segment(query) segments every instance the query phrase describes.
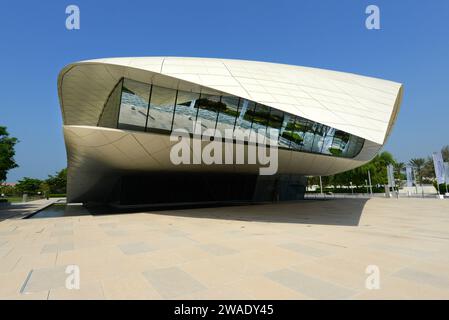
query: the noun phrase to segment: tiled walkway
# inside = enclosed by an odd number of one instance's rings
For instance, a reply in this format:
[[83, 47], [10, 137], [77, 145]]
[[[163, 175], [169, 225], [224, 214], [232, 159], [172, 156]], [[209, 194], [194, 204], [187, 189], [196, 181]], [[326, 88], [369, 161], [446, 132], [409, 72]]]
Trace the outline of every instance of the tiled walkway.
[[[449, 298], [449, 200], [417, 199], [344, 199], [325, 201], [305, 201], [296, 203], [154, 212], [130, 214], [90, 215], [28, 220], [8, 219], [0, 222], [0, 298], [17, 299], [165, 299], [169, 298], [208, 299], [376, 299]], [[69, 290], [65, 284], [74, 273], [71, 266], [79, 267], [80, 290]], [[366, 282], [372, 283], [372, 275], [366, 273], [367, 269], [372, 270], [378, 268], [380, 289], [366, 289]]]

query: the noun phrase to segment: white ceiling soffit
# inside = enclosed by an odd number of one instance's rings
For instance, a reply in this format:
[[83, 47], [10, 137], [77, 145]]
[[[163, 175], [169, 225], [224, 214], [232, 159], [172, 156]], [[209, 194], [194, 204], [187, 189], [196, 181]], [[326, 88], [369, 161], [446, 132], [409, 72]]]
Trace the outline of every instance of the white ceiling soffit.
[[254, 101], [263, 104], [330, 126], [372, 141], [379, 144], [383, 144], [390, 131], [399, 109], [402, 93], [402, 85], [395, 82], [352, 74], [321, 69], [273, 63], [239, 60], [202, 58], [160, 57], [137, 57], [133, 58], [113, 58], [90, 60], [73, 64], [96, 63], [128, 67], [162, 74]]

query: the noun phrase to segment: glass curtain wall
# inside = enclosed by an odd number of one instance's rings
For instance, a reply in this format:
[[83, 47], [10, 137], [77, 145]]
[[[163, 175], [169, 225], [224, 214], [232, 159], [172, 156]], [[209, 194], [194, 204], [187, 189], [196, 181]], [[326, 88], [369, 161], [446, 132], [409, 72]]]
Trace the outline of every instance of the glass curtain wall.
[[[115, 127], [126, 130], [163, 132], [168, 134], [173, 130], [181, 128], [193, 133], [195, 120], [201, 121], [201, 133], [208, 129], [208, 135], [212, 136], [219, 133], [224, 137], [226, 129], [237, 130], [251, 130], [260, 133], [263, 139], [259, 143], [276, 143], [279, 147], [297, 151], [314, 153], [347, 158], [353, 158], [362, 150], [364, 139], [322, 124], [296, 116], [268, 106], [234, 96], [223, 96], [203, 94], [161, 87], [128, 79], [122, 79], [113, 89], [105, 105], [97, 126], [108, 127]], [[277, 138], [269, 135], [270, 129], [278, 133]]]
[[194, 125], [196, 118], [197, 112], [196, 104], [201, 96], [197, 93], [189, 92], [178, 90], [178, 93], [176, 102], [174, 119], [173, 126], [173, 130], [180, 129], [186, 129], [189, 133], [193, 133]]
[[170, 131], [172, 130], [172, 124], [173, 118], [174, 106], [176, 102], [177, 90], [168, 88], [165, 88], [153, 85], [151, 91], [150, 107], [148, 116], [147, 127], [148, 128], [159, 130]]
[[118, 126], [119, 129], [126, 129], [131, 130], [144, 131], [145, 129], [148, 112], [148, 107], [151, 85], [128, 79], [124, 79], [122, 89], [120, 108]]

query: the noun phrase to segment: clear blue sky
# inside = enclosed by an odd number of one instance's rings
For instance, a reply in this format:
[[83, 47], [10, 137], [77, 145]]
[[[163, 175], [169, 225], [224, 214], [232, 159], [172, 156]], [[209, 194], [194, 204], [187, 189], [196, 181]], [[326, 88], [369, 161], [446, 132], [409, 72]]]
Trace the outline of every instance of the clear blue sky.
[[[18, 1], [2, 2], [0, 9], [0, 58], [1, 76], [0, 125], [6, 125], [12, 135], [20, 139], [17, 149], [16, 159], [20, 167], [11, 171], [7, 180], [13, 182], [25, 176], [43, 178], [66, 166], [66, 156], [62, 133], [62, 121], [58, 102], [56, 81], [58, 73], [65, 65], [75, 61], [102, 57], [166, 55], [235, 58], [276, 62], [332, 69], [393, 80], [405, 84], [405, 94], [403, 105], [393, 132], [385, 148], [401, 161], [426, 156], [449, 142], [449, 0], [417, 1], [343, 0], [245, 1], [241, 0], [205, 1], [111, 1]], [[81, 12], [81, 30], [69, 31], [65, 28], [65, 7], [70, 4], [78, 5]], [[365, 7], [370, 4], [379, 5], [381, 12], [381, 30], [366, 30], [365, 25]]]

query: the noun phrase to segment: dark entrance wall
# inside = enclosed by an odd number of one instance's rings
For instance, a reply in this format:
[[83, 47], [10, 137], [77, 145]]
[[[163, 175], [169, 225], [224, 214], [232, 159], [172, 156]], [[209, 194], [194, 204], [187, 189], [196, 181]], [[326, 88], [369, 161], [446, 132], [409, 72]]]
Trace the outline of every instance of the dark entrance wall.
[[211, 202], [224, 202], [237, 201], [250, 202], [298, 200], [304, 198], [306, 183], [306, 177], [297, 175], [286, 175], [262, 176], [245, 174], [213, 173], [176, 173], [140, 174], [123, 175], [115, 189], [113, 202], [118, 202], [123, 205], [148, 204], [190, 203]]

